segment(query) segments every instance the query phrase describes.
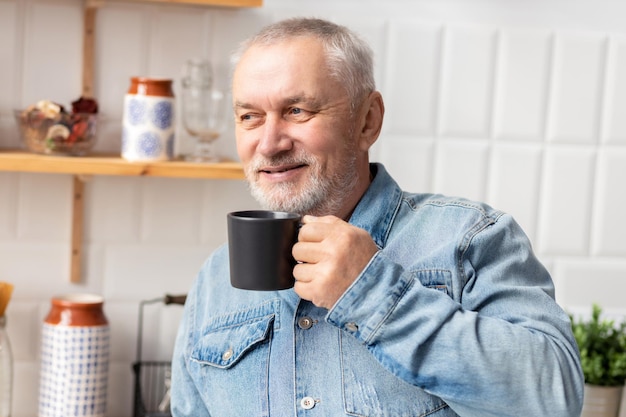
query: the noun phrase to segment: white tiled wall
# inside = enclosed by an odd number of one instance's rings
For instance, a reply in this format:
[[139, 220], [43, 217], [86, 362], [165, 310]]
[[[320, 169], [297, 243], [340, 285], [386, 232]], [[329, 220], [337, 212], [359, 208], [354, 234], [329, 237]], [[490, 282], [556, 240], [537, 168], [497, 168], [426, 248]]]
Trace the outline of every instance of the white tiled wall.
[[[376, 78], [386, 100], [387, 114], [383, 135], [372, 151], [373, 159], [384, 162], [404, 187], [416, 191], [435, 191], [484, 200], [513, 214], [527, 231], [539, 255], [554, 274], [558, 301], [571, 312], [586, 312], [592, 302], [600, 302], [612, 314], [626, 313], [626, 221], [623, 216], [626, 199], [626, 96], [626, 3], [606, 0], [534, 0], [511, 2], [480, 0], [318, 0], [314, 2], [266, 0], [262, 9], [236, 10], [188, 6], [115, 3], [100, 8], [97, 18], [95, 70], [95, 91], [103, 114], [97, 150], [119, 152], [122, 100], [132, 75], [173, 77], [178, 82], [185, 59], [200, 55], [212, 59], [220, 86], [228, 84], [228, 52], [242, 39], [269, 21], [298, 14], [327, 17], [357, 29], [371, 42], [377, 57]], [[85, 253], [82, 284], [69, 284], [71, 176], [0, 172], [0, 278], [17, 286], [7, 313], [9, 332], [15, 351], [14, 417], [34, 417], [37, 412], [39, 331], [53, 295], [69, 292], [93, 292], [106, 296], [105, 310], [112, 327], [112, 354], [108, 416], [130, 417], [133, 391], [131, 365], [135, 357], [139, 301], [173, 293], [186, 293], [207, 253], [225, 240], [225, 215], [229, 210], [256, 207], [241, 181], [222, 181], [113, 177], [93, 177], [86, 185]], [[0, 0], [0, 148], [19, 147], [11, 110], [45, 98], [68, 104], [80, 95], [82, 47], [82, 0]], [[181, 308], [155, 305], [146, 313], [144, 358], [168, 359]], [[236, 158], [231, 132], [217, 144], [224, 155]], [[190, 141], [180, 133], [178, 150], [190, 150]]]

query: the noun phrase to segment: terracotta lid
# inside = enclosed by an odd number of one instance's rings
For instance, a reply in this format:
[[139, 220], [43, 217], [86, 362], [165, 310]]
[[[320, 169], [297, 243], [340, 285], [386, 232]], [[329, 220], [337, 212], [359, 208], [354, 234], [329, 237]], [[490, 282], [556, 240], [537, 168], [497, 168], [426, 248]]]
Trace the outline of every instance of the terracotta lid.
[[109, 324], [103, 311], [104, 298], [98, 295], [92, 294], [68, 294], [59, 296], [53, 297], [51, 301], [51, 309], [46, 318], [45, 323], [53, 325], [78, 326], [101, 326]]
[[172, 86], [173, 81], [172, 79], [140, 77], [131, 77], [131, 84], [127, 93], [130, 94], [134, 94], [150, 96], [169, 97], [174, 97]]

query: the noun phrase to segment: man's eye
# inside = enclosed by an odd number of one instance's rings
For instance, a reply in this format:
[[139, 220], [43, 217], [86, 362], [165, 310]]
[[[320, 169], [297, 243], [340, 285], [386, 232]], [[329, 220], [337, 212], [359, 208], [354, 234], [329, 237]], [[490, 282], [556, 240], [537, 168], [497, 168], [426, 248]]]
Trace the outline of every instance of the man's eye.
[[293, 121], [300, 122], [304, 122], [312, 118], [315, 113], [298, 107], [289, 108], [285, 116]]
[[262, 122], [262, 118], [260, 115], [253, 113], [245, 113], [237, 116], [237, 123], [241, 126], [245, 128], [253, 128], [257, 126]]

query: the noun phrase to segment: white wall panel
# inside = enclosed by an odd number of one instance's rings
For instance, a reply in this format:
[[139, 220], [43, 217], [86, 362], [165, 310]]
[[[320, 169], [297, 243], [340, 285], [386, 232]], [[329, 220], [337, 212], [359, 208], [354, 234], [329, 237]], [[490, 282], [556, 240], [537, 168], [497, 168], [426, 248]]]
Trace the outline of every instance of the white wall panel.
[[72, 177], [68, 175], [50, 174], [40, 174], [22, 173], [19, 179], [19, 184], [17, 233], [19, 239], [35, 239], [39, 241], [66, 241], [70, 235], [72, 207]]
[[134, 7], [108, 6], [98, 10], [96, 26], [96, 64], [95, 93], [100, 105], [100, 112], [120, 125], [122, 117], [124, 97], [130, 85], [130, 77], [147, 75], [148, 48], [146, 42], [148, 31], [149, 22], [142, 12], [142, 8]]
[[548, 31], [512, 30], [504, 30], [500, 32], [496, 76], [496, 87], [494, 111], [494, 138], [507, 140], [539, 141], [543, 139], [550, 59], [551, 36]]
[[159, 296], [168, 293], [186, 293], [189, 289], [207, 255], [207, 251], [203, 247], [178, 245], [174, 247], [149, 245], [116, 245], [108, 248], [105, 254], [103, 295], [110, 300], [129, 301], [136, 300], [139, 294], [155, 294]]
[[76, 291], [100, 291], [99, 284], [92, 276], [78, 288], [69, 282], [69, 271], [70, 251], [69, 242], [54, 243], [26, 242], [13, 241], [9, 243], [4, 242], [0, 243], [0, 279], [14, 283], [18, 287], [15, 291], [16, 295], [24, 299], [34, 300], [41, 299], [47, 300], [53, 295], [60, 293]]
[[[11, 301], [6, 311], [7, 319], [6, 327], [12, 350], [14, 361], [35, 361], [38, 357], [40, 341], [39, 332], [42, 321], [39, 315], [39, 307], [36, 303], [28, 302]], [[3, 281], [14, 282], [6, 276]]]
[[111, 340], [110, 353], [110, 361], [127, 361], [131, 362], [136, 360], [137, 339], [138, 327], [138, 303], [134, 302], [114, 302], [106, 302], [103, 308], [109, 323], [115, 323], [115, 325], [110, 327], [110, 336]]
[[109, 366], [109, 377], [107, 389], [107, 416], [116, 417], [127, 417], [132, 415], [132, 406], [134, 402], [134, 390], [133, 379], [134, 375], [131, 366], [126, 363], [113, 362]]
[[141, 237], [143, 244], [164, 243], [172, 245], [181, 244], [197, 244], [200, 239], [200, 232], [198, 225], [201, 214], [200, 209], [202, 180], [184, 180], [176, 178], [145, 178], [142, 186], [143, 194], [142, 198]]
[[439, 58], [441, 46], [441, 27], [434, 25], [418, 24], [414, 22], [402, 21], [390, 26], [389, 46], [386, 58], [389, 64], [387, 69], [384, 87], [384, 96], [386, 112], [384, 131], [395, 134], [428, 135], [434, 134], [436, 117], [439, 67]]
[[490, 122], [493, 87], [493, 75], [495, 44], [495, 31], [485, 27], [467, 27], [453, 26], [444, 29], [443, 55], [441, 72], [441, 91], [439, 113], [439, 131], [442, 136], [451, 137], [484, 137], [489, 135]]
[[12, 417], [32, 417], [38, 415], [38, 392], [40, 373], [38, 361], [19, 361], [14, 364], [13, 381], [13, 410]]
[[[170, 5], [157, 8], [157, 12], [151, 26], [150, 47], [151, 52], [149, 62], [148, 75], [158, 77], [169, 77], [176, 81], [175, 86], [180, 88], [180, 79], [185, 62], [190, 58], [211, 58], [209, 53], [213, 44], [219, 42], [212, 33], [210, 9], [206, 8], [191, 9], [174, 7]], [[175, 91], [180, 93], [179, 89]]]
[[453, 196], [458, 196], [482, 201], [485, 197], [485, 188], [488, 163], [488, 147], [486, 143], [473, 141], [450, 141], [446, 140], [439, 143], [435, 152], [434, 185], [433, 189], [437, 192]]
[[434, 155], [434, 140], [417, 139], [413, 137], [385, 135], [384, 141], [381, 145], [381, 161], [389, 172], [403, 189], [417, 193], [432, 192], [432, 174]]
[[626, 144], [626, 117], [624, 116], [626, 107], [626, 71], [626, 36], [616, 36], [610, 38], [609, 43], [607, 63], [607, 74], [606, 87], [604, 90], [604, 99], [602, 141], [609, 144]]
[[599, 255], [626, 256], [626, 223], [624, 215], [626, 204], [626, 149], [607, 147], [600, 149], [598, 157], [598, 177], [596, 183], [596, 194], [593, 199], [594, 203], [594, 216], [592, 224], [593, 238], [593, 253]]
[[[141, 219], [141, 187], [143, 178], [135, 178], [108, 176], [96, 176], [85, 182], [85, 228], [84, 233], [86, 240], [94, 242], [138, 242], [142, 223], [137, 219]], [[116, 204], [109, 204], [112, 200]]]
[[541, 150], [538, 146], [505, 144], [494, 146], [491, 153], [491, 164], [489, 172], [487, 201], [495, 207], [511, 214], [533, 240], [537, 217], [542, 155]]
[[626, 306], [624, 302], [624, 292], [617, 289], [623, 288], [626, 272], [626, 264], [623, 260], [599, 259], [592, 260], [570, 259], [560, 261], [556, 271], [565, 284], [561, 290], [563, 299], [569, 306], [583, 306], [590, 309], [591, 303], [598, 303], [605, 309], [619, 309], [626, 310]]
[[585, 254], [589, 248], [589, 224], [592, 199], [592, 190], [594, 166], [594, 155], [591, 149], [561, 146], [548, 149], [546, 156], [543, 170], [544, 174], [543, 188], [540, 198], [540, 208], [538, 230], [538, 237], [540, 250], [550, 254], [579, 255]]
[[[0, 68], [0, 111], [8, 111], [15, 107], [16, 85], [18, 78], [18, 71], [21, 67], [21, 53], [18, 52], [17, 41], [19, 34], [17, 30], [18, 16], [17, 17], [18, 10], [16, 2], [0, 2], [0, 34]], [[0, 144], [2, 143], [2, 139], [0, 139]]]
[[4, 172], [0, 172], [0, 240], [16, 239], [17, 229], [17, 212], [18, 190], [18, 183], [19, 173]]
[[603, 36], [592, 34], [557, 34], [555, 38], [551, 93], [548, 120], [548, 139], [553, 142], [591, 144], [597, 142], [599, 107], [601, 100], [601, 90], [603, 77], [606, 41]]
[[226, 217], [229, 212], [243, 210], [257, 209], [261, 206], [251, 197], [247, 187], [247, 183], [242, 180], [226, 180], [222, 181], [204, 181], [203, 185], [201, 211], [198, 218], [199, 226], [202, 232], [201, 237], [201, 245], [206, 248], [206, 255], [208, 256], [210, 250], [226, 242], [227, 238]]
[[43, 99], [51, 100], [67, 106], [81, 95], [82, 91], [81, 81], [83, 16], [81, 3], [39, 2], [31, 3], [28, 9], [24, 55], [24, 66], [22, 84], [23, 93], [22, 106], [28, 105]]

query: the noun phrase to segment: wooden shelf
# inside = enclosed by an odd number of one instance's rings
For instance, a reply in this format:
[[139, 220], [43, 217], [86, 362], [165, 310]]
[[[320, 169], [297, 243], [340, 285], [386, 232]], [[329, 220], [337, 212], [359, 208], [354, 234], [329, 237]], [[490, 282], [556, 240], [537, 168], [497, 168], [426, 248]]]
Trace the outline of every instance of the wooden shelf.
[[75, 283], [81, 282], [81, 263], [83, 244], [84, 178], [93, 175], [170, 177], [177, 178], [232, 179], [244, 179], [242, 166], [236, 162], [228, 161], [216, 163], [192, 163], [184, 161], [144, 162], [128, 162], [118, 156], [104, 155], [93, 155], [81, 157], [43, 155], [14, 150], [0, 150], [0, 171], [64, 174], [73, 175], [72, 220], [70, 274], [70, 282]]
[[183, 161], [142, 162], [128, 162], [118, 156], [106, 155], [92, 155], [81, 157], [43, 155], [14, 150], [0, 150], [0, 171], [7, 171], [85, 175], [149, 176], [184, 178], [229, 179], [244, 179], [243, 170], [240, 163], [229, 161], [214, 163], [194, 163]]
[[263, 5], [263, 0], [87, 0], [86, 3], [88, 7], [97, 7], [105, 5], [108, 3], [118, 2], [123, 1], [129, 3], [161, 3], [193, 5], [229, 7], [241, 8], [250, 7], [259, 7]]

